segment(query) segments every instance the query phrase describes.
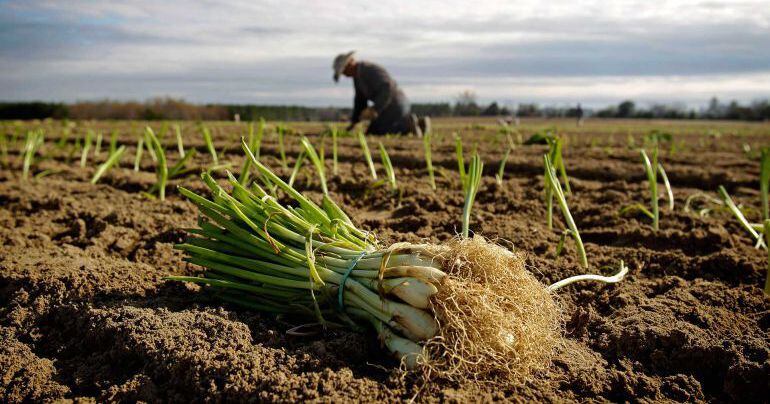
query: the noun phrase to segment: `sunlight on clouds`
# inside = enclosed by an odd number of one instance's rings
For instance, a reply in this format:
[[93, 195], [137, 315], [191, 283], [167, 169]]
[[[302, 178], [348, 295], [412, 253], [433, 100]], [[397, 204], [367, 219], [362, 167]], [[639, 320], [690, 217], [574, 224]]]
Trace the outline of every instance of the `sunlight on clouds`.
[[181, 95], [193, 101], [271, 102], [275, 103], [348, 104], [350, 85], [334, 86], [329, 79], [331, 58], [338, 52], [353, 49], [393, 71], [414, 100], [449, 101], [462, 89], [474, 88], [482, 99], [558, 102], [580, 98], [605, 102], [627, 97], [702, 102], [712, 94], [748, 99], [768, 94], [766, 73], [770, 70], [770, 10], [765, 1], [668, 1], [655, 4], [643, 1], [487, 1], [473, 4], [458, 0], [409, 2], [391, 0], [354, 3], [287, 0], [231, 0], [214, 3], [195, 1], [57, 1], [13, 0], [0, 3], [0, 89], [7, 98], [69, 100], [96, 97], [141, 98], [166, 94]]
[[499, 100], [506, 104], [513, 105], [523, 102], [537, 101], [542, 103], [581, 102], [590, 106], [599, 106], [622, 99], [628, 98], [643, 102], [657, 102], [663, 100], [670, 102], [680, 102], [690, 105], [699, 105], [716, 93], [728, 99], [751, 99], [763, 94], [770, 94], [770, 73], [759, 73], [740, 76], [728, 75], [649, 77], [584, 77], [488, 80], [477, 80], [447, 85], [423, 85], [417, 84], [404, 86], [416, 100], [428, 100], [437, 96], [446, 99], [452, 99], [463, 90], [470, 89], [492, 100]]

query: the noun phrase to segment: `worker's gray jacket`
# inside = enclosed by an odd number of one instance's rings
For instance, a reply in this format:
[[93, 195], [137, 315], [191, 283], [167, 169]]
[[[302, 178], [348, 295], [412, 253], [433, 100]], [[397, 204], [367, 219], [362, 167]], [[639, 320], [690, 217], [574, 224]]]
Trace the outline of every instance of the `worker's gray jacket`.
[[405, 96], [396, 83], [390, 76], [384, 68], [376, 64], [364, 61], [357, 62], [356, 72], [353, 78], [354, 81], [355, 93], [354, 107], [351, 120], [354, 124], [359, 121], [361, 113], [367, 106], [367, 101], [372, 101], [374, 104], [374, 110], [381, 116], [386, 109], [390, 110], [397, 106], [397, 110], [402, 110], [404, 105], [408, 111], [408, 101]]

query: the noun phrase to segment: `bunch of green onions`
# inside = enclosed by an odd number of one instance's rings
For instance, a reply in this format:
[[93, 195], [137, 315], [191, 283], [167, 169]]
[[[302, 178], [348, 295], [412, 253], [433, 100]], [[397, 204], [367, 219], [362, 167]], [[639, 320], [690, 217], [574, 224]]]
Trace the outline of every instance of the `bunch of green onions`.
[[439, 325], [429, 311], [430, 297], [438, 292], [437, 285], [447, 276], [434, 261], [435, 256], [427, 246], [397, 244], [386, 249], [380, 248], [372, 235], [357, 228], [343, 211], [325, 194], [321, 207], [305, 197], [258, 161], [244, 140], [242, 145], [247, 157], [265, 185], [272, 184], [281, 189], [297, 206], [284, 205], [272, 194], [256, 183], [247, 188], [228, 172], [229, 191], [207, 173], [201, 176], [211, 192], [211, 198], [206, 198], [180, 186], [180, 192], [196, 205], [205, 218], [200, 220], [198, 228], [189, 230], [191, 238], [175, 247], [187, 253], [186, 261], [205, 267], [206, 271], [202, 277], [173, 276], [167, 279], [205, 284], [217, 290], [217, 296], [226, 301], [262, 311], [310, 317], [313, 325], [324, 327], [345, 327], [360, 328], [362, 322], [371, 324], [389, 350], [411, 367], [416, 366], [424, 353], [420, 343], [437, 335]]

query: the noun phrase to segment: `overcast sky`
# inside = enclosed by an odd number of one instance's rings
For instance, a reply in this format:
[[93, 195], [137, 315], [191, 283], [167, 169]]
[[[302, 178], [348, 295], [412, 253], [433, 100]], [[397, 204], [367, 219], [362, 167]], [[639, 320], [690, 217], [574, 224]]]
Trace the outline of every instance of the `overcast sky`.
[[326, 105], [348, 105], [353, 98], [350, 80], [332, 83], [331, 61], [337, 53], [355, 49], [361, 58], [380, 63], [390, 71], [414, 102], [453, 101], [459, 92], [472, 89], [482, 101], [497, 100], [504, 103], [537, 102], [550, 105], [581, 102], [592, 107], [630, 98], [643, 102], [681, 102], [692, 106], [705, 104], [710, 96], [744, 101], [770, 97], [770, 1], [485, 1], [411, 1], [385, 0], [353, 2], [278, 0], [177, 1], [165, 0], [84, 1], [0, 0], [0, 99], [73, 101], [105, 98], [142, 100], [149, 97], [168, 95], [196, 102], [215, 102]]

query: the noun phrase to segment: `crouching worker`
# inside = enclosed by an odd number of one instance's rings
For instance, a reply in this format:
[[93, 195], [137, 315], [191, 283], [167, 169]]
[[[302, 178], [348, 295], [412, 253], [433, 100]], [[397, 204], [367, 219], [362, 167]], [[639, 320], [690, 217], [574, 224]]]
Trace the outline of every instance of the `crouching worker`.
[[368, 107], [369, 100], [373, 103], [373, 115], [366, 133], [378, 135], [385, 134], [399, 134], [416, 133], [417, 120], [415, 116], [410, 113], [410, 103], [402, 91], [384, 68], [371, 62], [354, 60], [352, 51], [338, 55], [333, 62], [334, 80], [338, 82], [340, 74], [353, 78], [355, 93], [353, 111], [350, 124], [346, 130], [351, 131], [361, 119], [362, 112]]

